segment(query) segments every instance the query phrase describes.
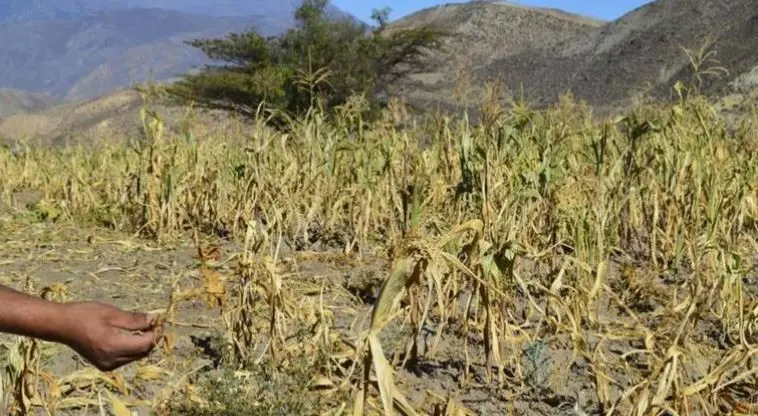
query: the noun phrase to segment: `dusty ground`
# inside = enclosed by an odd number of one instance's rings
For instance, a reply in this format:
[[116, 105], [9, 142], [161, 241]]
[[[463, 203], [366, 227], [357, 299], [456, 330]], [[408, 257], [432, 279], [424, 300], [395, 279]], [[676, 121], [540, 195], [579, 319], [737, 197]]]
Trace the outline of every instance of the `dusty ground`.
[[[29, 278], [35, 290], [63, 284], [68, 300], [95, 300], [109, 303], [128, 310], [152, 311], [165, 308], [175, 278], [185, 287], [196, 286], [200, 279], [196, 247], [190, 242], [172, 247], [160, 247], [125, 234], [97, 228], [34, 222], [28, 217], [10, 215], [7, 211], [0, 218], [0, 283], [22, 290]], [[304, 296], [318, 297], [320, 287], [326, 287], [325, 300], [335, 314], [335, 329], [353, 338], [371, 317], [367, 303], [373, 301], [387, 270], [382, 259], [347, 260], [339, 253], [316, 252], [284, 253], [282, 262], [289, 271], [288, 279], [297, 279], [303, 283]], [[177, 334], [175, 351], [170, 356], [160, 349], [147, 361], [166, 371], [159, 381], [146, 383], [136, 378], [136, 364], [117, 371], [134, 390], [130, 397], [136, 401], [146, 400], [138, 414], [148, 414], [148, 402], [165, 393], [169, 385], [182, 377], [212, 364], [215, 352], [208, 352], [205, 341], [213, 336], [219, 322], [218, 313], [199, 302], [186, 303], [178, 309], [177, 324], [167, 329]], [[485, 381], [482, 365], [473, 366], [471, 386], [461, 389], [458, 384], [463, 374], [463, 363], [458, 358], [460, 345], [444, 341], [437, 352], [441, 359], [425, 361], [417, 372], [402, 371], [397, 381], [412, 402], [419, 404], [430, 401], [429, 390], [444, 398], [451, 394], [464, 405], [478, 414], [500, 413], [512, 407], [506, 402], [507, 392], [476, 386]], [[48, 345], [45, 367], [55, 378], [61, 378], [88, 367], [75, 353], [63, 347]], [[224, 257], [216, 269], [223, 274], [230, 274], [234, 264], [233, 258], [240, 246], [228, 242], [216, 241], [211, 243], [220, 246]], [[394, 325], [386, 329], [383, 337], [388, 346], [402, 349], [403, 345], [392, 341], [403, 330]], [[540, 405], [530, 410], [544, 408], [548, 415], [557, 410], [550, 405]], [[557, 406], [571, 397], [556, 397], [553, 406]], [[526, 403], [515, 403], [515, 409], [531, 407]], [[93, 398], [93, 393], [83, 392], [78, 396]], [[475, 361], [480, 354], [474, 348], [471, 353]], [[0, 341], [11, 341], [9, 336], [1, 336]], [[428, 341], [431, 333], [423, 337]], [[69, 414], [82, 414], [79, 410]]]
[[[0, 222], [2, 233], [0, 282], [24, 291], [26, 279], [31, 279], [36, 293], [44, 287], [63, 284], [68, 300], [95, 300], [109, 303], [128, 310], [150, 311], [165, 308], [170, 288], [170, 277], [176, 275], [186, 279], [193, 279], [193, 259], [189, 249], [157, 249], [144, 242], [132, 240], [127, 236], [110, 233], [104, 230], [87, 229], [74, 226], [61, 227], [49, 224], [21, 224], [4, 216]], [[180, 311], [188, 327], [175, 329], [184, 336], [177, 337], [177, 349], [187, 361], [167, 363], [165, 356], [157, 355], [149, 361], [179, 372], [197, 366], [199, 357], [194, 350], [190, 335], [201, 337], [211, 328], [212, 316], [191, 306]], [[76, 354], [65, 348], [51, 345], [45, 367], [58, 379], [86, 367]], [[119, 371], [129, 378], [134, 378], [135, 366]], [[132, 395], [136, 398], [151, 400], [138, 390]]]

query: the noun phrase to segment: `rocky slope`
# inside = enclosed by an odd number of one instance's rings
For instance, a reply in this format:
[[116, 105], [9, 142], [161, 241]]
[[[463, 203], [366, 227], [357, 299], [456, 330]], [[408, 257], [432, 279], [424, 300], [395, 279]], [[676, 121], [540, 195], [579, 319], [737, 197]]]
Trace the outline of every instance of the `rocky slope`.
[[678, 0], [658, 0], [631, 12], [594, 30], [543, 49], [526, 51], [499, 59], [491, 63], [477, 73], [480, 78], [502, 77], [510, 89], [516, 89], [522, 82], [529, 97], [535, 102], [544, 104], [555, 100], [558, 94], [570, 90], [577, 96], [595, 106], [608, 107], [627, 104], [640, 93], [659, 98], [669, 97], [674, 83], [678, 80], [689, 82], [693, 80], [693, 68], [685, 49], [705, 59], [701, 66], [701, 72], [718, 68], [728, 69], [728, 74], [718, 69], [718, 77], [703, 74], [701, 87], [704, 92], [717, 97], [740, 89], [751, 89], [755, 84], [755, 74], [758, 63], [758, 0], [728, 0], [718, 1]]
[[468, 91], [467, 97], [472, 100], [480, 94], [485, 79], [478, 75], [495, 63], [507, 58], [550, 48], [569, 38], [592, 33], [601, 26], [602, 22], [552, 9], [533, 8], [498, 2], [471, 2], [459, 4], [448, 4], [419, 11], [393, 23], [391, 30], [431, 26], [445, 30], [449, 33], [442, 51], [428, 54], [429, 71], [415, 76], [399, 87], [411, 102], [435, 101], [439, 100], [445, 102], [465, 100], [464, 96], [455, 93], [462, 89]]
[[420, 11], [395, 23], [396, 27], [416, 27], [427, 23], [448, 30], [452, 35], [444, 52], [428, 55], [434, 69], [405, 82], [400, 89], [410, 102], [422, 105], [439, 104], [459, 108], [467, 102], [458, 91], [469, 89], [469, 100], [475, 101], [482, 97], [482, 86], [489, 80], [502, 82], [507, 97], [524, 97], [533, 105], [542, 107], [556, 101], [561, 94], [568, 91], [604, 112], [627, 106], [639, 97], [669, 98], [675, 81], [691, 82], [696, 79], [687, 51], [695, 57], [705, 58], [700, 67], [702, 75], [698, 81], [703, 92], [717, 98], [732, 94], [748, 94], [758, 86], [758, 0], [725, 0], [716, 2], [693, 0], [658, 0], [631, 11], [615, 21], [601, 22], [551, 9], [530, 8], [499, 2], [477, 2], [445, 5]]

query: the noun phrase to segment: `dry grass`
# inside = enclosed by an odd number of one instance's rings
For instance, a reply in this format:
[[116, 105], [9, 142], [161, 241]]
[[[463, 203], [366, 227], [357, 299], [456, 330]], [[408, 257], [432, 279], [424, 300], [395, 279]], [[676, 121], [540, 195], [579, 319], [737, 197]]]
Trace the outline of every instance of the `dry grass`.
[[[37, 221], [105, 226], [165, 245], [197, 247], [198, 279], [191, 283], [174, 279], [173, 290], [163, 293], [166, 326], [180, 326], [175, 309], [197, 299], [219, 313], [214, 319], [225, 382], [204, 382], [190, 369], [167, 368], [179, 335], [170, 335], [155, 359], [139, 365], [129, 384], [121, 373], [99, 374], [87, 369], [57, 379], [44, 371], [34, 342], [21, 340], [10, 346], [2, 397], [19, 410], [80, 411], [89, 405], [126, 415], [125, 406], [147, 406], [160, 414], [192, 408], [199, 414], [277, 414], [264, 392], [279, 388], [292, 398], [290, 414], [467, 414], [464, 405], [476, 413], [535, 414], [538, 405], [569, 414], [674, 415], [755, 414], [757, 294], [754, 264], [758, 250], [758, 131], [750, 124], [729, 132], [704, 101], [693, 97], [666, 108], [641, 107], [614, 121], [593, 122], [587, 109], [567, 98], [554, 108], [541, 114], [519, 106], [506, 110], [490, 103], [485, 125], [473, 126], [462, 120], [439, 118], [421, 123], [409, 118], [400, 105], [393, 105], [382, 120], [367, 126], [349, 106], [337, 121], [328, 123], [316, 112], [292, 123], [286, 134], [267, 129], [262, 118], [252, 136], [195, 140], [191, 134], [168, 135], [156, 114], [143, 112], [146, 139], [135, 146], [100, 144], [97, 151], [81, 148], [0, 151], [1, 193], [6, 206], [14, 206], [13, 196], [35, 189], [42, 199], [30, 207]], [[386, 262], [378, 292], [362, 294], [372, 302], [367, 307], [334, 278], [311, 279], [296, 270], [314, 257], [335, 267], [357, 268], [360, 262]], [[204, 242], [210, 234], [231, 240], [237, 247], [229, 257]], [[131, 386], [158, 380], [160, 387], [152, 397], [135, 401]], [[440, 380], [443, 362], [461, 369], [451, 385]], [[498, 402], [488, 409], [471, 398], [481, 391]]]

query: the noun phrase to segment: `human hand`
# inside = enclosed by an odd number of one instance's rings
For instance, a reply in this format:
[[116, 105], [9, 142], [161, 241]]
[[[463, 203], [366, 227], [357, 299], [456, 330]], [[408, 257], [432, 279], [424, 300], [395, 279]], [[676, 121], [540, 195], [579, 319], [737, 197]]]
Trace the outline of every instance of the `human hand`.
[[151, 352], [160, 338], [162, 328], [156, 327], [154, 318], [146, 314], [127, 312], [111, 306], [96, 302], [79, 302], [65, 305], [65, 319], [61, 329], [63, 342], [101, 371], [111, 371], [137, 360], [147, 357]]

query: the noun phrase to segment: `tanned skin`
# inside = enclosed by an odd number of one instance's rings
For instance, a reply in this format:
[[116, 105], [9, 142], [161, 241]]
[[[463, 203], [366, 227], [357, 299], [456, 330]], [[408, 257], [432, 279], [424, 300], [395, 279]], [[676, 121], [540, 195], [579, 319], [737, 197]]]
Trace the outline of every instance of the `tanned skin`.
[[108, 305], [96, 302], [57, 303], [30, 296], [7, 287], [0, 284], [0, 332], [33, 338], [65, 345], [72, 349], [101, 371], [110, 371], [146, 357], [151, 353], [161, 334], [161, 329], [156, 327], [153, 316], [140, 313], [127, 312]]

